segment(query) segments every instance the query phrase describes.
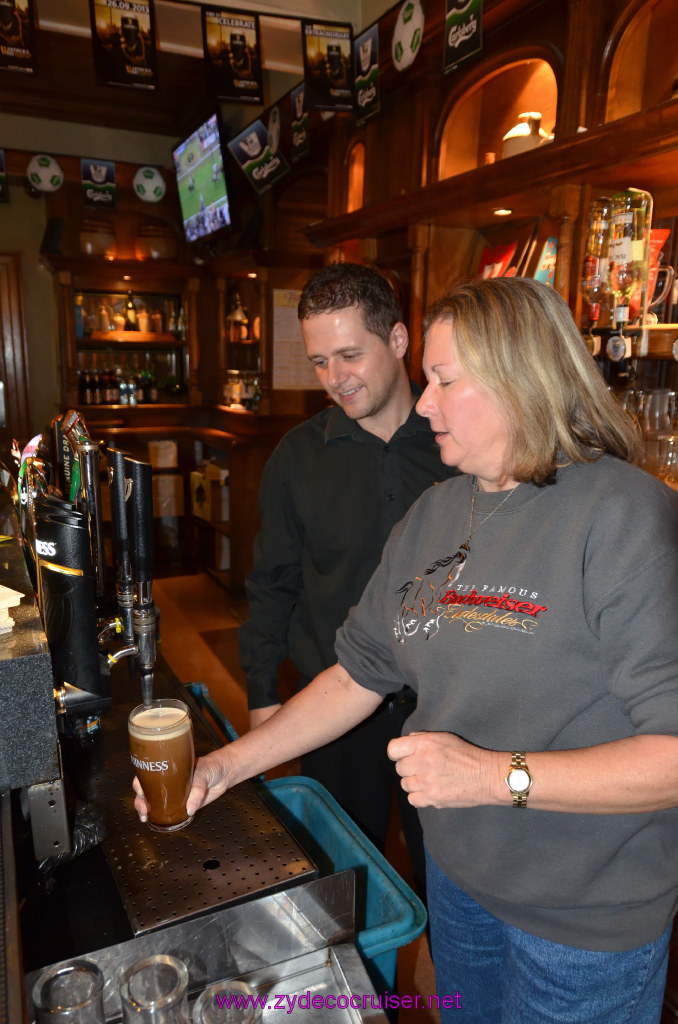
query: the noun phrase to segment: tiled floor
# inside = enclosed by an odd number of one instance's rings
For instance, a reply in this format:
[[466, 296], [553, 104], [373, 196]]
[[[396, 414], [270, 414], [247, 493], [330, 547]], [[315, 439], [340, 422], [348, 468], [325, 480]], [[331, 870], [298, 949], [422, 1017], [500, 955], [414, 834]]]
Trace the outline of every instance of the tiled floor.
[[[237, 627], [246, 614], [246, 605], [243, 601], [233, 602], [228, 593], [210, 575], [198, 574], [157, 579], [154, 584], [154, 599], [160, 614], [160, 651], [181, 682], [202, 682], [208, 687], [210, 695], [237, 731], [242, 734], [248, 727], [245, 681], [237, 658]], [[398, 952], [398, 986], [400, 995], [422, 996], [420, 1008], [400, 1009], [398, 1024], [437, 1024], [441, 1017], [436, 1010], [428, 1008], [429, 996], [435, 995], [435, 983], [426, 937], [422, 936]], [[410, 881], [409, 866], [402, 836], [394, 830], [387, 847], [387, 857], [406, 880]], [[268, 774], [298, 774], [298, 765], [290, 764]]]

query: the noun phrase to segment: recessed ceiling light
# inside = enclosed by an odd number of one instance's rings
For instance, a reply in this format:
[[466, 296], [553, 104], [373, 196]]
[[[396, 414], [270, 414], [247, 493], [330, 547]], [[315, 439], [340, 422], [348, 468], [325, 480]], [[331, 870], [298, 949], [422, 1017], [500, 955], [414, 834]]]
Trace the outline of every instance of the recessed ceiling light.
[[494, 215], [499, 216], [507, 216], [513, 213], [512, 209], [506, 208], [497, 208], [492, 211]]

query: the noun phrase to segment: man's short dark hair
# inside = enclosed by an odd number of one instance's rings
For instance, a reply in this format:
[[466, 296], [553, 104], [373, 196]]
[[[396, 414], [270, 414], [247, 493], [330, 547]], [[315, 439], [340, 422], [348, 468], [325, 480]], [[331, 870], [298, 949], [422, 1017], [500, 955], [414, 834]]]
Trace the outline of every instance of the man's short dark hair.
[[376, 269], [364, 265], [347, 262], [335, 262], [316, 272], [304, 286], [298, 306], [298, 316], [301, 321], [315, 315], [356, 306], [360, 308], [363, 322], [366, 329], [388, 343], [393, 325], [403, 321], [402, 310], [392, 287], [386, 278]]

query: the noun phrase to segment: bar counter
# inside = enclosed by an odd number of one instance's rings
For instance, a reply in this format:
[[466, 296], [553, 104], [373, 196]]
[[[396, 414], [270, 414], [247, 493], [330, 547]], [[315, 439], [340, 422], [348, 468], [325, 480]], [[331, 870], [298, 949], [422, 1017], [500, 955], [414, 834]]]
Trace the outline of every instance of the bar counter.
[[[137, 819], [131, 785], [133, 775], [127, 739], [127, 714], [141, 701], [139, 685], [122, 662], [113, 669], [113, 707], [102, 716], [100, 729], [84, 741], [62, 740], [65, 775], [73, 789], [76, 816], [89, 832], [106, 829], [101, 844], [57, 865], [44, 864], [19, 879], [25, 964], [26, 970], [88, 952], [105, 944], [152, 932], [178, 922], [282, 890], [317, 877], [317, 870], [291, 834], [279, 822], [250, 783], [242, 783], [199, 812], [187, 828], [170, 834], [155, 833]], [[222, 744], [191, 696], [160, 657], [155, 669], [154, 690], [155, 697], [178, 697], [190, 705], [193, 721], [197, 757]], [[17, 851], [17, 862], [28, 867], [30, 852], [25, 834], [23, 848]]]

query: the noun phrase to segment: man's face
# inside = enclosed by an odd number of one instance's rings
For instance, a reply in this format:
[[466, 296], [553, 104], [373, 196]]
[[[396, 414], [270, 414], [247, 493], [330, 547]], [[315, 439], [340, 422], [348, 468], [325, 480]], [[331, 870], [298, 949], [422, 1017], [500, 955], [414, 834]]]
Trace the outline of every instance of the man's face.
[[396, 386], [402, 371], [403, 344], [402, 336], [404, 332], [406, 349], [406, 332], [394, 328], [388, 343], [366, 329], [358, 305], [344, 309], [316, 314], [302, 320], [302, 329], [308, 357], [313, 364], [323, 388], [351, 419], [368, 422], [385, 411], [396, 394]]

